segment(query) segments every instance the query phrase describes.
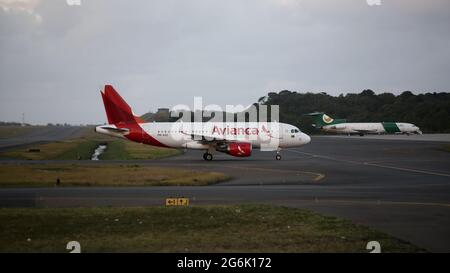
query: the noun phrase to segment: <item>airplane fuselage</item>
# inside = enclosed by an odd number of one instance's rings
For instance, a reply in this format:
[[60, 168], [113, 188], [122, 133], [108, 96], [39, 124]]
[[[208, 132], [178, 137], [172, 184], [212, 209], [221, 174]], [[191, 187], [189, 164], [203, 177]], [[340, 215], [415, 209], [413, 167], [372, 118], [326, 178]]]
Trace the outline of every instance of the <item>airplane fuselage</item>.
[[422, 134], [419, 128], [413, 124], [409, 123], [391, 122], [373, 122], [371, 123], [342, 123], [327, 125], [321, 127], [322, 130], [327, 132], [347, 134], [391, 134], [395, 133], [412, 134]]
[[237, 157], [247, 157], [251, 156], [253, 148], [259, 148], [264, 151], [277, 151], [276, 160], [281, 160], [280, 148], [296, 147], [304, 145], [310, 142], [310, 137], [302, 132], [296, 127], [288, 124], [275, 122], [184, 122], [180, 121], [167, 123], [147, 123], [133, 113], [130, 107], [111, 85], [106, 85], [101, 94], [109, 124], [95, 127], [95, 131], [99, 133], [127, 139], [139, 143], [162, 147], [204, 150], [203, 159], [209, 161], [213, 160], [213, 153], [217, 151]]
[[[194, 123], [173, 122], [173, 123], [158, 122], [133, 124], [133, 128], [126, 124], [114, 124], [99, 126], [96, 127], [96, 132], [108, 135], [125, 138], [136, 142], [158, 146], [177, 148], [182, 148], [208, 150], [213, 142], [241, 142], [250, 143], [254, 148], [271, 147], [275, 150], [280, 148], [297, 147], [304, 145], [310, 142], [310, 137], [302, 132], [295, 126], [283, 123], [258, 122], [242, 123], [237, 122], [229, 123], [218, 123], [214, 122]], [[116, 128], [124, 131], [114, 130]]]

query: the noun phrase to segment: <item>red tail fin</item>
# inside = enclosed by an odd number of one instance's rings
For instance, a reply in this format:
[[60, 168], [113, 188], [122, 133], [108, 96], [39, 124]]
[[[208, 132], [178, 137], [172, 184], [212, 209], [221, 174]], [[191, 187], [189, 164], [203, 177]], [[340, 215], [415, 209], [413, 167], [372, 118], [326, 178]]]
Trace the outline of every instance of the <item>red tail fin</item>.
[[105, 85], [104, 91], [101, 92], [109, 124], [128, 123], [143, 123], [144, 121], [138, 117], [134, 116], [130, 107], [123, 99], [115, 90], [111, 85]]

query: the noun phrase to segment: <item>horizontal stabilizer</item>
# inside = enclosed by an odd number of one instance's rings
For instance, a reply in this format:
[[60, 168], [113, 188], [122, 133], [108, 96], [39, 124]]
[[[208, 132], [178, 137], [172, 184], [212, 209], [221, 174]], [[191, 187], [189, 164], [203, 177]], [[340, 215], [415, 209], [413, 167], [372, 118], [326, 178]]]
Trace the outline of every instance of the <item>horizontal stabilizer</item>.
[[309, 116], [315, 116], [322, 115], [325, 113], [323, 112], [314, 112], [312, 113], [303, 114]]
[[128, 134], [129, 133], [129, 129], [125, 128], [119, 128], [109, 125], [106, 125], [102, 126], [97, 126], [95, 129], [96, 132], [101, 133], [110, 134], [118, 136], [123, 136]]

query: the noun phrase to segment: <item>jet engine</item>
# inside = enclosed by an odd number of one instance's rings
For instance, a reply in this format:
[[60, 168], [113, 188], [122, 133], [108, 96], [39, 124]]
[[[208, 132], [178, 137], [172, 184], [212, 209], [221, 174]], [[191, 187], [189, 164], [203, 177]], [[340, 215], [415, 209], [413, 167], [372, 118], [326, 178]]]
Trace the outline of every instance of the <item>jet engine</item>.
[[216, 150], [220, 152], [226, 153], [233, 156], [238, 157], [248, 157], [250, 156], [252, 151], [252, 147], [251, 143], [241, 142], [232, 142], [228, 143], [225, 143], [216, 147]]

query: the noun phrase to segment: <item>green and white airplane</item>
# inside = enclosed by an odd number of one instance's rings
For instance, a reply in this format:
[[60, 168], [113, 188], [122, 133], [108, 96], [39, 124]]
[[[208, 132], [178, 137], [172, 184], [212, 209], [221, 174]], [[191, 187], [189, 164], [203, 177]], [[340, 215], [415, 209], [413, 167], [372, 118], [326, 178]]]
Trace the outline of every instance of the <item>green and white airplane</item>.
[[365, 134], [422, 134], [419, 128], [413, 124], [409, 123], [395, 122], [374, 122], [354, 123], [350, 123], [345, 120], [347, 119], [334, 119], [322, 112], [315, 112], [315, 113], [306, 114], [310, 116], [315, 116], [315, 122], [313, 126], [326, 132], [336, 133], [343, 134], [357, 134], [361, 136]]

